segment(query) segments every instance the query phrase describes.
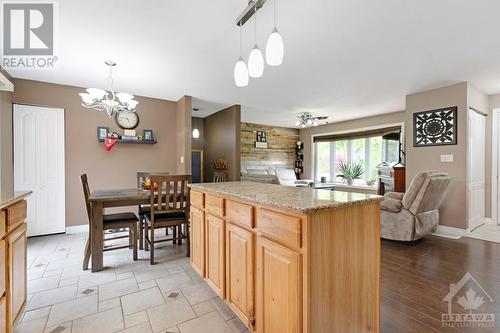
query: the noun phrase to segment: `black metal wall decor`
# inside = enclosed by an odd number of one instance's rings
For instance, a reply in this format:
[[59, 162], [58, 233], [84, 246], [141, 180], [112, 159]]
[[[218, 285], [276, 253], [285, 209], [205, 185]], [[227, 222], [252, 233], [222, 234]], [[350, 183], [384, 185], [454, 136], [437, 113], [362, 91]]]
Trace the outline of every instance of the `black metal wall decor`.
[[416, 147], [430, 146], [453, 145], [457, 145], [457, 106], [415, 113], [413, 115], [413, 146]]

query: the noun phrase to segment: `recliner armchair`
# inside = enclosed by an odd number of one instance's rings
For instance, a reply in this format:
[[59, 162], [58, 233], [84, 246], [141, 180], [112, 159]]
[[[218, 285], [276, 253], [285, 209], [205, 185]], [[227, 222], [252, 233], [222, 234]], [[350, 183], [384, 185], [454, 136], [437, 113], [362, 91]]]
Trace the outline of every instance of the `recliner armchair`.
[[433, 171], [418, 173], [413, 179], [406, 193], [389, 192], [384, 195], [384, 199], [381, 203], [381, 237], [387, 239], [405, 241], [413, 241], [422, 237], [435, 231], [439, 223], [439, 208], [451, 179], [449, 175], [443, 172]]

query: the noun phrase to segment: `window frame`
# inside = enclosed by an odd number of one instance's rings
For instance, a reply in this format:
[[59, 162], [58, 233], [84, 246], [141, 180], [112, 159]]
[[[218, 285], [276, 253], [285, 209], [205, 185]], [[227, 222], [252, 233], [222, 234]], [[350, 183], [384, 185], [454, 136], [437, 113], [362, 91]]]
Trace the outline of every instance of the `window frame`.
[[[317, 156], [316, 146], [313, 138], [319, 136], [331, 135], [346, 134], [356, 132], [366, 131], [400, 126], [401, 130], [401, 141], [402, 149], [405, 149], [405, 122], [400, 122], [398, 123], [393, 123], [362, 128], [359, 128], [342, 131], [317, 133], [311, 135], [311, 175], [312, 181], [318, 181], [320, 180], [315, 178], [318, 172], [316, 162], [316, 154]], [[365, 138], [365, 157], [366, 169], [364, 180], [367, 180], [372, 177], [367, 177], [367, 172], [369, 175], [370, 165], [370, 161], [369, 157], [372, 149], [369, 138], [369, 137]], [[351, 160], [352, 147], [351, 140], [347, 140], [346, 147], [347, 161]], [[381, 146], [382, 154], [382, 159], [386, 161], [388, 151], [387, 146], [387, 142], [382, 142]], [[333, 150], [334, 154], [332, 154], [332, 146], [330, 143], [330, 164], [333, 155], [336, 159], [336, 149], [335, 144]], [[335, 162], [333, 165], [333, 175], [335, 175], [337, 167]], [[338, 183], [337, 179], [335, 177], [331, 182]], [[329, 174], [332, 175], [332, 171], [330, 168]]]

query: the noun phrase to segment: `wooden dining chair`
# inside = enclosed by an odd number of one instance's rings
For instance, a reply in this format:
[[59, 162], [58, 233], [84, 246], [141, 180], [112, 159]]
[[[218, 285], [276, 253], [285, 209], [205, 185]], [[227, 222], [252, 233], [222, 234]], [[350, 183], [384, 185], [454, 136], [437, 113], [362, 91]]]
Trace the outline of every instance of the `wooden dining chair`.
[[228, 179], [228, 173], [225, 171], [214, 171], [213, 183], [214, 182], [226, 182]]
[[[150, 212], [150, 204], [144, 205], [138, 205], [139, 220], [138, 224], [139, 236], [139, 249], [142, 250], [144, 249], [144, 214]], [[142, 189], [142, 185], [146, 180], [152, 176], [168, 176], [170, 172], [137, 172], [136, 176], [137, 180], [137, 187]], [[168, 228], [166, 228], [166, 235], [168, 236]]]
[[[129, 244], [122, 246], [104, 246], [103, 251], [108, 251], [126, 248], [133, 248], [133, 261], [137, 260], [138, 256], [138, 249], [137, 244], [138, 238], [137, 225], [138, 219], [135, 213], [129, 212], [124, 213], [106, 214], [103, 215], [103, 231], [114, 229], [128, 229], [129, 235], [110, 237], [109, 238], [103, 237], [104, 244], [109, 241], [126, 238], [129, 238]], [[83, 270], [88, 270], [88, 267], [91, 254], [91, 244], [92, 240], [90, 237], [92, 225], [92, 214], [91, 205], [89, 200], [90, 194], [90, 189], [88, 183], [87, 175], [82, 173], [81, 178], [89, 222], [89, 236], [86, 244], [83, 263]]]
[[[154, 262], [155, 243], [170, 241], [176, 242], [181, 246], [183, 238], [187, 240], [187, 256], [189, 256], [189, 192], [187, 186], [191, 181], [191, 175], [173, 175], [171, 176], [150, 176], [151, 182], [158, 182], [158, 190], [151, 188], [150, 201], [150, 212], [145, 214], [145, 229], [144, 233], [145, 241], [145, 250], [150, 252], [150, 263], [154, 266]], [[174, 231], [171, 238], [155, 239], [155, 229], [174, 227]]]

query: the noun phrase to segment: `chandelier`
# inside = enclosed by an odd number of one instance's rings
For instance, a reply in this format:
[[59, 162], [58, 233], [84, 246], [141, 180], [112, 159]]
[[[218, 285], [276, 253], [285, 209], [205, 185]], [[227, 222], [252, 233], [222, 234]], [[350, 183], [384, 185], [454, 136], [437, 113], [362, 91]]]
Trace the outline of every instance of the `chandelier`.
[[[263, 54], [257, 43], [257, 11], [262, 8], [267, 0], [250, 0], [247, 7], [238, 18], [236, 22], [240, 29], [240, 55], [234, 68], [234, 79], [236, 87], [243, 87], [247, 86], [249, 82], [249, 78], [258, 78], [263, 77], [265, 61], [270, 66], [278, 66], [282, 64], [284, 56], [284, 45], [283, 40], [276, 26], [276, 0], [274, 0], [274, 28], [267, 40], [266, 49], [266, 58], [264, 62]], [[242, 55], [242, 26], [254, 15], [254, 46], [249, 55], [248, 60], [248, 66], [245, 62]]]
[[317, 121], [325, 120], [329, 117], [323, 116], [314, 117], [311, 113], [307, 112], [304, 112], [300, 114], [297, 117], [299, 120], [294, 124], [298, 127], [306, 128], [307, 127], [318, 126], [319, 122]]
[[108, 60], [104, 62], [109, 68], [109, 74], [107, 81], [109, 92], [98, 88], [90, 88], [86, 89], [86, 93], [78, 93], [82, 99], [81, 105], [89, 109], [94, 109], [100, 111], [106, 111], [110, 119], [116, 112], [135, 112], [138, 101], [134, 100], [134, 96], [127, 93], [114, 93], [113, 87], [112, 68], [116, 66], [116, 63]]

